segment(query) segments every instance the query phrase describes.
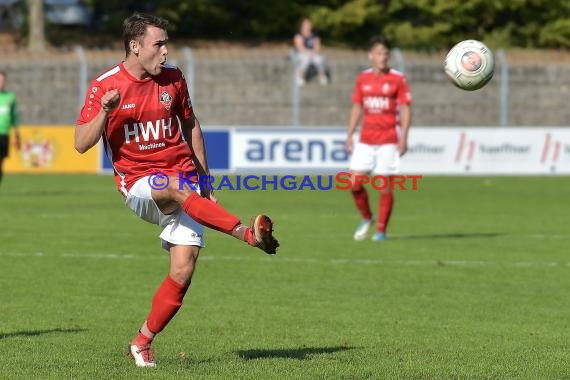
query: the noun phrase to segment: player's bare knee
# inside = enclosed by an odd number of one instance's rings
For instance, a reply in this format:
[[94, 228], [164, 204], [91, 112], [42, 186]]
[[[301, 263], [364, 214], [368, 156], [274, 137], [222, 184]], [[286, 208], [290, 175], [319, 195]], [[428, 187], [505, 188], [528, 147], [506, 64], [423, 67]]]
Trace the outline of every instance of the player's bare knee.
[[193, 275], [196, 266], [196, 262], [198, 254], [196, 248], [196, 251], [193, 250], [191, 254], [185, 260], [173, 262], [171, 265], [170, 272], [171, 277], [177, 282], [182, 284], [189, 285]]
[[188, 188], [180, 186], [176, 177], [171, 177], [166, 187], [159, 189], [152, 189], [152, 197], [162, 213], [167, 214], [167, 215], [173, 212], [181, 206], [192, 192], [192, 190]]
[[370, 182], [370, 180], [369, 176], [365, 173], [359, 172], [353, 172], [352, 171], [350, 180], [351, 182], [351, 191], [354, 192], [359, 192], [362, 190], [362, 186]]
[[171, 265], [170, 272], [170, 276], [177, 282], [183, 284], [188, 284], [190, 281], [194, 271], [195, 267], [195, 261], [187, 261], [185, 262], [179, 262]]
[[198, 246], [176, 246], [172, 245], [170, 250], [171, 256], [170, 275], [176, 282], [187, 285], [190, 283], [196, 264], [200, 249]]
[[182, 205], [188, 197], [191, 194], [196, 191], [198, 185], [194, 184], [190, 184], [186, 182], [180, 182], [179, 178], [174, 178], [169, 184], [169, 190], [171, 194], [171, 198], [176, 201], [180, 205]]
[[179, 265], [171, 267], [170, 274], [173, 280], [181, 284], [187, 285], [190, 283], [195, 267], [195, 263], [194, 262], [190, 263], [187, 263], [183, 265]]

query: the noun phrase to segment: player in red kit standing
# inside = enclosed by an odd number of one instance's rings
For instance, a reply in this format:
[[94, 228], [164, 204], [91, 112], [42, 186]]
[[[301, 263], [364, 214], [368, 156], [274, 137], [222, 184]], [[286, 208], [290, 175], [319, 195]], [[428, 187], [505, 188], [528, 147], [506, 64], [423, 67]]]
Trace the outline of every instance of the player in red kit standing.
[[[394, 203], [394, 196], [389, 185], [380, 192], [379, 210], [376, 218], [371, 210], [366, 189], [359, 183], [355, 181], [355, 176], [371, 174], [389, 177], [399, 172], [399, 158], [406, 153], [408, 135], [411, 119], [411, 97], [405, 76], [387, 65], [390, 55], [390, 43], [385, 37], [375, 36], [370, 41], [368, 56], [373, 67], [358, 74], [352, 96], [353, 107], [350, 114], [348, 134], [345, 144], [346, 150], [351, 153], [350, 168], [353, 178], [352, 195], [362, 218], [354, 234], [354, 240], [363, 240], [376, 220], [376, 231], [372, 237], [374, 241], [386, 240], [386, 231]], [[353, 134], [362, 119], [362, 125], [359, 142], [355, 144], [353, 140]]]
[[129, 352], [139, 367], [155, 367], [151, 344], [156, 334], [162, 331], [179, 309], [190, 284], [200, 249], [204, 247], [203, 238], [204, 226], [229, 234], [270, 254], [275, 254], [279, 244], [273, 236], [273, 223], [266, 215], [258, 215], [249, 227], [242, 224], [239, 219], [217, 204], [212, 192], [205, 186], [200, 190], [197, 184], [186, 186], [192, 174], [209, 175], [208, 164], [200, 125], [194, 114], [185, 79], [178, 68], [166, 65], [168, 21], [151, 15], [136, 14], [124, 20], [123, 31], [126, 57], [124, 61], [92, 81], [75, 128], [75, 147], [81, 154], [96, 145], [102, 136], [106, 152], [114, 166], [115, 180], [119, 190], [126, 200], [126, 205], [140, 217], [163, 228], [160, 236], [163, 248], [170, 252], [170, 271], [154, 297], [149, 315], [136, 336], [129, 344]]

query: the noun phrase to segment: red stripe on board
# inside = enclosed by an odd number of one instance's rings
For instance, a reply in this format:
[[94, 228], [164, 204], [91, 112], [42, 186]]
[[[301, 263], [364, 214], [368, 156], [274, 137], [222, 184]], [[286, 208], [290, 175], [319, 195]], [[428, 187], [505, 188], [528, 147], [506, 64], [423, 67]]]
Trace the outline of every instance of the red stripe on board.
[[551, 134], [549, 133], [547, 133], [545, 141], [541, 158], [541, 163], [544, 163], [546, 160], [550, 145], [551, 138]]
[[466, 134], [467, 133], [463, 132], [460, 137], [459, 145], [456, 153], [455, 162], [459, 162], [460, 161], [463, 150], [463, 149], [465, 142]]

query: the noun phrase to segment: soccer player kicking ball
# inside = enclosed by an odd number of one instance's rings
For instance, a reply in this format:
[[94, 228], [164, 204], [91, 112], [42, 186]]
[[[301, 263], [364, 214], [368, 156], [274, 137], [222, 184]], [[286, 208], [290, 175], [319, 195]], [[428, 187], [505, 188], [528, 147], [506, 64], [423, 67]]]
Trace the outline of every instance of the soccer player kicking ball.
[[249, 226], [243, 225], [238, 218], [217, 204], [212, 192], [205, 186], [201, 190], [202, 196], [190, 186], [186, 186], [186, 177], [195, 172], [201, 175], [209, 175], [206, 153], [200, 125], [194, 114], [184, 76], [178, 68], [166, 65], [168, 21], [151, 15], [135, 14], [124, 21], [123, 28], [126, 57], [124, 61], [92, 81], [75, 128], [75, 147], [81, 154], [94, 147], [102, 136], [106, 152], [113, 164], [116, 184], [126, 200], [126, 205], [141, 218], [162, 227], [161, 239], [163, 248], [170, 252], [170, 271], [154, 296], [150, 312], [137, 335], [129, 344], [129, 351], [138, 367], [155, 367], [151, 344], [156, 334], [161, 332], [181, 307], [183, 298], [189, 287], [203, 239], [204, 226], [229, 234], [269, 254], [275, 254], [279, 244], [273, 236], [273, 222], [265, 215], [258, 215]]
[[[386, 232], [393, 205], [394, 199], [390, 184], [380, 191], [379, 211], [376, 219], [370, 208], [367, 191], [356, 179], [356, 175], [385, 175], [390, 182], [390, 176], [399, 173], [399, 158], [406, 153], [408, 133], [411, 120], [411, 95], [404, 75], [388, 66], [390, 55], [390, 44], [386, 38], [379, 36], [371, 38], [368, 54], [372, 67], [362, 72], [357, 76], [352, 98], [353, 105], [350, 113], [348, 135], [345, 144], [346, 150], [351, 154], [350, 167], [353, 179], [352, 195], [362, 218], [354, 234], [355, 241], [365, 239], [371, 226], [376, 222], [376, 231], [372, 237], [374, 241], [386, 240]], [[362, 118], [362, 126], [359, 142], [354, 144], [353, 135]], [[401, 109], [401, 121], [399, 115]]]

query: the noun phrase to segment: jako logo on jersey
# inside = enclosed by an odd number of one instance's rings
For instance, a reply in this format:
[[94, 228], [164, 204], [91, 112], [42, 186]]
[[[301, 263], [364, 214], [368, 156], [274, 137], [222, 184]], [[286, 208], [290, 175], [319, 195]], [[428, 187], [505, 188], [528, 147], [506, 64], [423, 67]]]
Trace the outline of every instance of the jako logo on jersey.
[[133, 109], [137, 106], [133, 103], [128, 103], [130, 104], [123, 104], [121, 109], [125, 110], [126, 109]]
[[172, 117], [167, 120], [162, 119], [154, 121], [140, 122], [129, 124], [125, 124], [124, 127], [125, 142], [130, 145], [131, 139], [133, 136], [136, 143], [141, 141], [140, 137], [142, 136], [142, 141], [147, 142], [152, 138], [154, 140], [164, 139], [173, 136], [172, 125]]
[[376, 110], [382, 110], [389, 109], [389, 98], [385, 97], [374, 96], [364, 97], [364, 106], [369, 109]]
[[165, 90], [163, 90], [160, 97], [160, 103], [164, 106], [166, 110], [169, 110], [171, 106], [172, 102], [172, 98], [169, 93]]

